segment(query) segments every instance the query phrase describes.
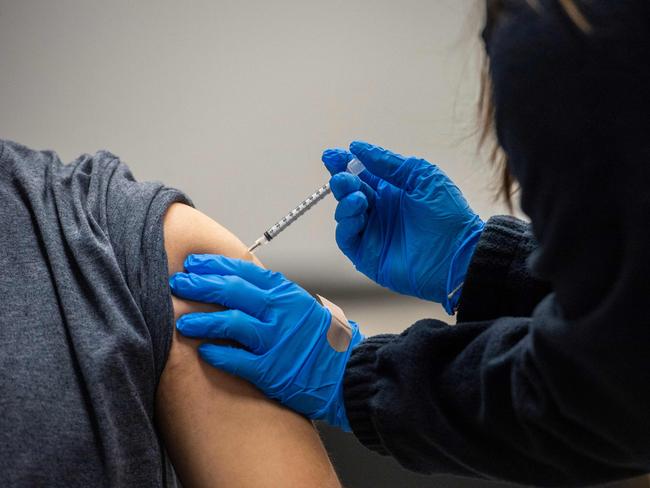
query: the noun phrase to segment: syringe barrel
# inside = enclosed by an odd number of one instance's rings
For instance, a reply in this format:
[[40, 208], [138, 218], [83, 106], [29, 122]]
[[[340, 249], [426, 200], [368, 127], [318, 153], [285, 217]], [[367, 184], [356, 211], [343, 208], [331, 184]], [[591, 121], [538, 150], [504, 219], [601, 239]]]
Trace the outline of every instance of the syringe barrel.
[[[261, 238], [251, 248], [253, 250], [265, 243], [270, 241], [282, 232], [311, 208], [332, 192], [328, 182], [304, 200], [295, 208], [273, 226], [265, 231], [263, 236], [265, 240]], [[356, 157], [347, 164], [347, 172], [358, 175], [365, 170], [365, 167]]]
[[331, 192], [329, 182], [321, 187], [315, 192], [307, 198], [273, 226], [267, 230], [264, 234], [269, 241], [279, 234], [294, 222], [307, 211], [324, 198]]

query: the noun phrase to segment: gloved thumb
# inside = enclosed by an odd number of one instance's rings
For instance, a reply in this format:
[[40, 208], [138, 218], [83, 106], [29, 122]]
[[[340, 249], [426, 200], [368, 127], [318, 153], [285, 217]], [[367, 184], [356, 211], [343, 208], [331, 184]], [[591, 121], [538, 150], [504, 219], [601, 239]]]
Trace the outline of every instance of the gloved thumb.
[[331, 148], [324, 151], [322, 155], [322, 161], [329, 172], [333, 176], [338, 173], [346, 171], [348, 163], [353, 159], [353, 155], [348, 150], [337, 148]]
[[199, 346], [198, 351], [201, 357], [212, 366], [244, 379], [252, 383], [256, 384], [256, 355], [246, 350], [229, 346], [225, 346], [206, 343]]
[[405, 157], [375, 145], [360, 141], [353, 141], [350, 146], [350, 150], [364, 165], [369, 172], [399, 188], [408, 190], [407, 185], [409, 180], [412, 176], [413, 170], [418, 170], [421, 165], [430, 164], [418, 159]]

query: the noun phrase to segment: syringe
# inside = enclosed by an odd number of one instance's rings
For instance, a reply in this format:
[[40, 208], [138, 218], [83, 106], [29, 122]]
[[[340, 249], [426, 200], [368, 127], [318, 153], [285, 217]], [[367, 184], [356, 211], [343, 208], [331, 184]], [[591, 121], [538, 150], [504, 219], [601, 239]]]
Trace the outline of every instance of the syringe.
[[[248, 250], [251, 254], [258, 248], [268, 243], [298, 219], [306, 212], [319, 202], [331, 192], [329, 183], [326, 183], [303, 201], [296, 207], [269, 229], [251, 245]], [[359, 160], [355, 158], [348, 163], [347, 167], [347, 171], [355, 175], [359, 174], [366, 168]]]

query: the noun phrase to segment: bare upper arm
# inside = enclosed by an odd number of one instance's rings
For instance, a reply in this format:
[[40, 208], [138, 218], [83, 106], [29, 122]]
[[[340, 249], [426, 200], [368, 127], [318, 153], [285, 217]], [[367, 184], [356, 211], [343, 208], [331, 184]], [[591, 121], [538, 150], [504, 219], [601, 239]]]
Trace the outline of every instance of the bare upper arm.
[[[249, 383], [213, 368], [200, 360], [195, 348], [200, 342], [185, 338], [175, 333], [169, 356], [157, 390], [156, 415], [167, 449], [184, 486], [273, 487], [340, 486], [326, 453], [311, 422], [265, 397]], [[186, 205], [174, 204], [169, 208], [164, 221], [165, 242], [170, 274], [182, 270], [182, 264], [188, 253], [212, 253], [256, 261], [237, 238], [211, 219]], [[216, 308], [174, 298], [175, 317], [191, 311], [217, 310]]]

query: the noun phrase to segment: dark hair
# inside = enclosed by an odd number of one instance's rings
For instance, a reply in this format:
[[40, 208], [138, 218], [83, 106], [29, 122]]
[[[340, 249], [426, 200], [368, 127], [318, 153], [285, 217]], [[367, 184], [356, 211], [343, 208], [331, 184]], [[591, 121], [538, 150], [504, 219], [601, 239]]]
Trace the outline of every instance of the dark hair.
[[[495, 125], [495, 110], [489, 59], [486, 54], [483, 61], [481, 77], [481, 85], [478, 106], [478, 114], [480, 127], [479, 147], [483, 149], [489, 142], [490, 146], [488, 156], [490, 162], [497, 174], [497, 180], [492, 189], [495, 193], [494, 199], [496, 203], [501, 197], [511, 213], [513, 212], [512, 196], [520, 189], [516, 187], [516, 181], [509, 169], [507, 155], [500, 146], [494, 133]], [[580, 30], [586, 33], [591, 32], [591, 25], [576, 4], [575, 0], [556, 0], [565, 13]], [[487, 32], [498, 22], [504, 10], [504, 0], [487, 0], [486, 23], [485, 27]], [[523, 0], [533, 9], [539, 12], [541, 9], [538, 0]]]

